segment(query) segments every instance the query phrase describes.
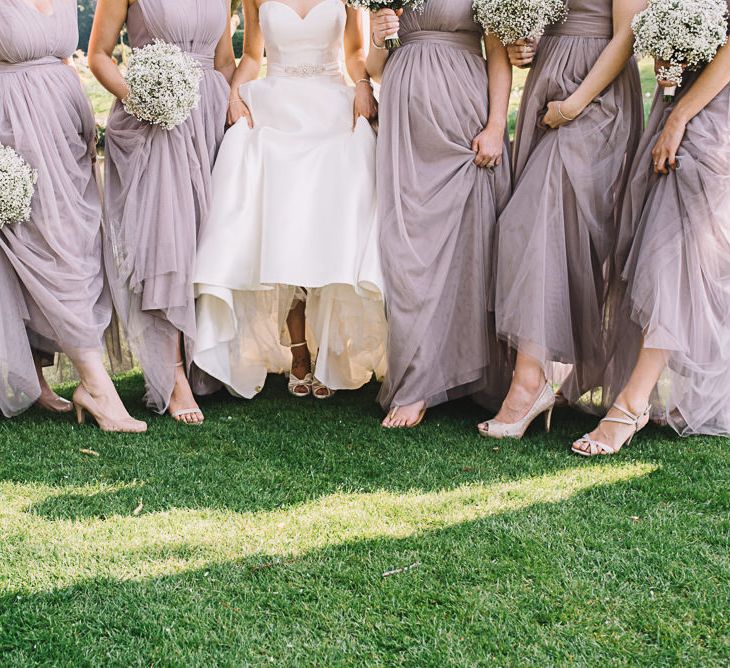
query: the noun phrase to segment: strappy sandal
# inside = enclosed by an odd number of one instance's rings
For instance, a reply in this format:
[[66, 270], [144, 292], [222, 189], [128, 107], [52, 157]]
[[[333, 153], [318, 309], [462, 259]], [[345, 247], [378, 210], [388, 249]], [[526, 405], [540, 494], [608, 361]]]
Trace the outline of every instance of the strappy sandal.
[[[180, 424], [184, 424], [190, 426], [201, 426], [204, 422], [205, 418], [204, 414], [200, 408], [196, 407], [197, 408], [191, 408], [183, 409], [169, 413], [170, 417]], [[190, 415], [199, 415], [201, 419], [196, 422], [188, 422], [180, 419]], [[184, 367], [184, 362], [178, 362], [175, 366], [177, 368]]]
[[[613, 455], [618, 453], [625, 446], [630, 445], [635, 435], [648, 424], [651, 408], [650, 404], [640, 415], [635, 415], [620, 405], [615, 403], [612, 407], [624, 414], [626, 418], [618, 417], [605, 417], [601, 422], [610, 422], [634, 427], [634, 430], [627, 440], [615, 447], [593, 439], [587, 434], [573, 444], [571, 449], [574, 454], [587, 457]], [[579, 448], [580, 445], [588, 446], [587, 450]]]
[[[322, 383], [315, 377], [313, 377], [312, 386], [312, 394], [315, 399], [320, 400], [327, 400], [331, 398], [335, 395], [336, 391], [328, 387]], [[326, 393], [318, 393], [322, 390], [326, 390]]]
[[[304, 378], [297, 378], [290, 370], [288, 384], [288, 392], [293, 396], [297, 398], [304, 398], [308, 397], [312, 394], [313, 384], [313, 375], [311, 371], [304, 376]], [[307, 346], [307, 341], [290, 345], [291, 349]]]

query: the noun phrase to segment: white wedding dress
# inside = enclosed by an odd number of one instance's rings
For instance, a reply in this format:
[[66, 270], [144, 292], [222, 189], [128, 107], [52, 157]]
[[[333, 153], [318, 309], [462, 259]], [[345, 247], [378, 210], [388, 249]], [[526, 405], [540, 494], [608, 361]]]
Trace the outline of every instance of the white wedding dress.
[[250, 398], [262, 390], [268, 372], [287, 372], [291, 364], [286, 317], [295, 299], [305, 300], [309, 345], [316, 363], [315, 378], [332, 389], [357, 389], [385, 371], [386, 330], [376, 219], [375, 170], [375, 135], [369, 124], [361, 117], [353, 130], [354, 89], [343, 79], [342, 48], [347, 13], [342, 0], [321, 0], [303, 20], [293, 9], [277, 0], [269, 0], [260, 7], [260, 21], [265, 40], [268, 64], [267, 78], [241, 85], [240, 94], [250, 109], [255, 127], [250, 130], [244, 118], [227, 131], [213, 173], [213, 199], [209, 218], [201, 233], [195, 278], [197, 302], [198, 335], [194, 360], [197, 366], [221, 381], [235, 395]]

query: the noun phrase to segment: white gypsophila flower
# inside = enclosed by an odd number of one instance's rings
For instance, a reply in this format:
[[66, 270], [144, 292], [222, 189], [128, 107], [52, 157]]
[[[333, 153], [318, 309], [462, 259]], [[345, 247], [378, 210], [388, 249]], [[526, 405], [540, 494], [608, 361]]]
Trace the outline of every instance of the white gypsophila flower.
[[565, 0], [474, 0], [473, 7], [476, 22], [483, 27], [488, 34], [495, 34], [504, 45], [512, 44], [521, 39], [537, 38], [543, 35], [547, 26], [565, 21], [568, 15], [568, 8]]
[[632, 23], [635, 39], [634, 50], [639, 57], [647, 56], [666, 62], [667, 66], [659, 69], [658, 78], [680, 86], [684, 69], [695, 70], [712, 61], [717, 52], [727, 41], [728, 23], [726, 0], [650, 0], [647, 8], [635, 16]]
[[411, 8], [417, 10], [421, 9], [425, 3], [425, 0], [347, 0], [347, 4], [353, 7], [369, 11], [377, 11], [381, 9], [393, 9], [394, 11], [405, 8]]
[[123, 103], [125, 110], [139, 120], [171, 130], [187, 120], [192, 109], [196, 108], [200, 99], [200, 82], [202, 75], [200, 64], [192, 57], [181, 50], [178, 46], [158, 40], [139, 49], [135, 49], [129, 61], [126, 77], [129, 93]]
[[684, 67], [680, 64], [672, 64], [667, 67], [661, 67], [657, 69], [657, 80], [666, 81], [673, 84], [678, 87], [681, 85], [683, 79]]
[[37, 171], [30, 166], [13, 148], [0, 145], [0, 230], [6, 225], [27, 222], [31, 215], [31, 204], [37, 181]]

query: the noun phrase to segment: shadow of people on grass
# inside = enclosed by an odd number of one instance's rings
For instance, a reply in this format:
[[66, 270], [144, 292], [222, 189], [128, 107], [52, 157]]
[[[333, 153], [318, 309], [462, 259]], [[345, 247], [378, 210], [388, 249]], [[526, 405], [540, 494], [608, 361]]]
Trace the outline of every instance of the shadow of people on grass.
[[[382, 536], [360, 540], [338, 540], [317, 549], [290, 549], [275, 545], [224, 561], [185, 543], [144, 548], [119, 544], [96, 574], [53, 591], [38, 591], [40, 584], [18, 582], [0, 597], [0, 646], [9, 664], [104, 665], [379, 665], [429, 666], [532, 663], [543, 665], [575, 662], [589, 665], [616, 656], [616, 651], [661, 659], [661, 644], [682, 641], [685, 657], [705, 658], [720, 641], [719, 629], [698, 619], [696, 628], [661, 623], [662, 615], [688, 615], [704, 595], [702, 578], [687, 586], [681, 599], [650, 597], [642, 585], [672, 577], [673, 562], [662, 550], [677, 550], [674, 533], [682, 526], [678, 517], [654, 525], [638, 524], [627, 518], [622, 504], [627, 495], [643, 495], [646, 511], [654, 502], [655, 482], [651, 473], [637, 474], [603, 485], [585, 488], [556, 503], [535, 503], [438, 528], [421, 527], [403, 536]], [[700, 571], [713, 569], [686, 545], [682, 555]], [[129, 562], [139, 570], [132, 578], [123, 569]], [[646, 544], [658, 546], [656, 556], [646, 555]]]
[[[147, 513], [182, 508], [224, 509], [239, 512], [254, 512], [296, 505], [337, 492], [433, 490], [451, 489], [464, 484], [516, 480], [577, 466], [593, 465], [568, 454], [567, 443], [591, 419], [567, 413], [549, 437], [534, 429], [522, 442], [480, 440], [474, 426], [483, 412], [467, 399], [433, 409], [420, 429], [404, 431], [383, 430], [379, 423], [380, 412], [375, 403], [375, 383], [357, 392], [341, 392], [328, 402], [304, 402], [288, 397], [283, 380], [273, 377], [263, 394], [252, 401], [237, 400], [224, 394], [207, 399], [203, 404], [208, 419], [202, 427], [181, 426], [164, 416], [152, 418], [150, 433], [142, 437], [102, 433], [91, 427], [77, 428], [59, 420], [31, 414], [0, 430], [0, 481], [46, 486], [47, 490], [29, 503], [26, 511], [49, 519], [78, 519], [128, 516], [142, 502]], [[141, 378], [133, 376], [122, 380], [122, 394], [142, 396]], [[29, 443], [22, 436], [41, 433], [43, 443]]]

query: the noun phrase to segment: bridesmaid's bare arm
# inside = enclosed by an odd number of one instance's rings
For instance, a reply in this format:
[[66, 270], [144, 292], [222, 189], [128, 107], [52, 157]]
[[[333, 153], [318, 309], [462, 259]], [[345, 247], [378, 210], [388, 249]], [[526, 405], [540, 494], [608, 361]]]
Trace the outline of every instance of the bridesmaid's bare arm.
[[476, 154], [475, 164], [480, 167], [493, 167], [501, 165], [508, 117], [508, 112], [512, 81], [512, 69], [507, 51], [495, 35], [485, 35], [485, 46], [487, 59], [489, 112], [486, 128], [473, 140], [472, 149]]
[[216, 70], [222, 74], [230, 84], [234, 73], [236, 69], [235, 57], [230, 28], [230, 21], [231, 17], [229, 12], [228, 19], [225, 30], [216, 47], [215, 54], [215, 61], [214, 66]]
[[676, 104], [666, 122], [663, 130], [653, 150], [654, 166], [656, 172], [664, 174], [669, 173], [667, 168], [676, 169], [676, 154], [684, 136], [687, 124], [711, 102], [726, 86], [730, 85], [730, 42], [720, 49], [713, 60], [704, 70], [697, 79]]
[[371, 14], [371, 47], [369, 51], [366, 63], [367, 69], [371, 77], [377, 82], [381, 81], [384, 68], [389, 56], [389, 52], [385, 47], [386, 38], [392, 34], [398, 32], [400, 26], [400, 22], [399, 18], [402, 13], [402, 9], [395, 12], [390, 9], [383, 9]]
[[353, 117], [355, 123], [360, 115], [369, 121], [375, 119], [377, 115], [377, 106], [366, 65], [366, 58], [362, 33], [362, 13], [358, 10], [347, 7], [347, 20], [344, 38], [344, 48], [346, 67], [351, 78], [356, 84]]
[[112, 59], [112, 54], [119, 39], [120, 32], [126, 20], [129, 7], [128, 0], [99, 0], [96, 10], [89, 44], [88, 59], [89, 66], [96, 79], [111, 93], [121, 100], [127, 97], [129, 91], [126, 83], [119, 69]]
[[620, 75], [633, 54], [634, 35], [630, 24], [635, 15], [644, 9], [647, 4], [646, 0], [613, 0], [613, 37], [577, 90], [564, 101], [550, 101], [544, 121], [548, 126], [556, 128], [579, 116], [590, 103]]
[[242, 118], [246, 117], [249, 127], [253, 128], [253, 121], [250, 111], [240, 96], [239, 89], [241, 85], [258, 78], [263, 60], [264, 50], [264, 39], [259, 20], [259, 6], [256, 0], [244, 0], [244, 51], [243, 56], [232, 77], [228, 114], [228, 123], [232, 125]]

